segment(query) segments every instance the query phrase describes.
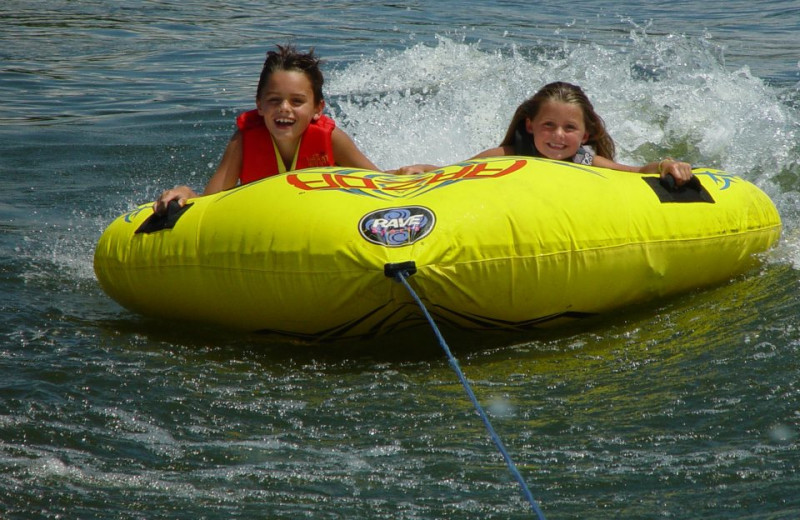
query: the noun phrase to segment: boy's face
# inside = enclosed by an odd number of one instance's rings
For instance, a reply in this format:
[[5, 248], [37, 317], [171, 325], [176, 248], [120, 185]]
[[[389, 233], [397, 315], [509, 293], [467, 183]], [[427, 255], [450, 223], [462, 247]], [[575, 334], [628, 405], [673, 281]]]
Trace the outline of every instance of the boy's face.
[[324, 101], [315, 102], [311, 82], [303, 72], [297, 71], [278, 70], [272, 73], [260, 98], [256, 100], [258, 111], [262, 117], [271, 135], [276, 142], [297, 143], [308, 126], [312, 121], [318, 119], [324, 107]]
[[526, 128], [533, 136], [536, 149], [547, 158], [559, 160], [571, 160], [576, 154], [580, 146], [587, 141], [588, 137], [586, 130], [582, 108], [576, 104], [550, 100], [543, 103], [535, 117], [531, 119], [526, 119]]

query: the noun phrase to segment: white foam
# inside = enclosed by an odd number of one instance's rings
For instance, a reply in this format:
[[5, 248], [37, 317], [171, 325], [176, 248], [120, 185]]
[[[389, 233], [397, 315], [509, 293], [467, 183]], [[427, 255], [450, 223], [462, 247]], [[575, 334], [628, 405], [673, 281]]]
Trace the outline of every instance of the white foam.
[[800, 266], [800, 234], [794, 231], [800, 221], [800, 196], [795, 190], [800, 174], [800, 111], [780, 91], [752, 74], [746, 66], [732, 71], [725, 66], [724, 50], [707, 37], [651, 36], [641, 30], [632, 32], [630, 42], [613, 47], [581, 42], [562, 42], [561, 47], [523, 49], [510, 44], [504, 49], [483, 49], [480, 44], [439, 37], [435, 45], [420, 43], [400, 52], [377, 52], [328, 75], [327, 97], [334, 117], [381, 169], [422, 162], [443, 165], [463, 160], [500, 142], [516, 106], [549, 81], [563, 80], [581, 85], [604, 120], [617, 146], [617, 161], [635, 165], [669, 156], [683, 158], [694, 165], [721, 168], [754, 182], [771, 196], [780, 212], [790, 241], [783, 240], [784, 253], [777, 255]]

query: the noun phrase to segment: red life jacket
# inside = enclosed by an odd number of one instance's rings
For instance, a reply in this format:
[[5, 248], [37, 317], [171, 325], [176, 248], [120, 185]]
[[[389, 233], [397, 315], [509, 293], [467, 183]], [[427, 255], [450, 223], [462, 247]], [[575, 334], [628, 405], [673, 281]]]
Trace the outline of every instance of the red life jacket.
[[[244, 184], [267, 177], [276, 175], [280, 172], [274, 146], [269, 132], [263, 120], [256, 109], [238, 115], [236, 122], [242, 136], [243, 158], [242, 168], [240, 174], [240, 182]], [[331, 136], [335, 126], [335, 121], [324, 115], [320, 115], [318, 119], [311, 122], [302, 137], [297, 155], [296, 169], [324, 166], [335, 166], [334, 161]]]

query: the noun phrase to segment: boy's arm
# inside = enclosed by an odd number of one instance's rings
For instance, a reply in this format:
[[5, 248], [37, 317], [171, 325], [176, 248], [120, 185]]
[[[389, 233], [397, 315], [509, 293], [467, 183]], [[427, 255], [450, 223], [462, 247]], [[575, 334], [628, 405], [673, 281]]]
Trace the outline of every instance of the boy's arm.
[[344, 132], [338, 128], [335, 128], [331, 137], [335, 163], [340, 166], [359, 168], [376, 171], [379, 171], [377, 166], [368, 159], [359, 149], [350, 137]]
[[222, 191], [236, 186], [241, 172], [243, 160], [242, 137], [241, 133], [237, 130], [232, 136], [229, 141], [219, 165], [215, 173], [209, 180], [203, 193], [204, 195], [208, 195]]
[[[209, 195], [233, 187], [237, 184], [242, 164], [242, 140], [241, 135], [237, 130], [230, 139], [217, 170], [206, 185], [203, 195]], [[153, 205], [154, 212], [158, 214], [165, 214], [169, 204], [172, 200], [176, 200], [180, 206], [184, 206], [187, 200], [199, 196], [190, 186], [182, 185], [163, 191]]]

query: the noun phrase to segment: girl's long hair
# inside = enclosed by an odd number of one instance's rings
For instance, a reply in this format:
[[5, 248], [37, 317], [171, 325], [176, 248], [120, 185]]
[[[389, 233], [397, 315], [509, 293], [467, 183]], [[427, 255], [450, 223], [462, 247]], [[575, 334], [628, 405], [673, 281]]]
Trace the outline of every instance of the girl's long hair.
[[607, 131], [603, 120], [595, 111], [593, 106], [586, 95], [580, 87], [566, 82], [554, 82], [544, 86], [533, 96], [521, 104], [517, 109], [510, 123], [506, 134], [500, 145], [505, 146], [515, 147], [515, 141], [523, 141], [531, 144], [536, 155], [541, 155], [532, 144], [533, 140], [532, 134], [526, 130], [525, 120], [535, 118], [542, 104], [547, 101], [557, 101], [577, 105], [581, 107], [584, 117], [584, 123], [589, 137], [586, 144], [591, 146], [597, 155], [613, 160], [615, 153], [615, 145]]

